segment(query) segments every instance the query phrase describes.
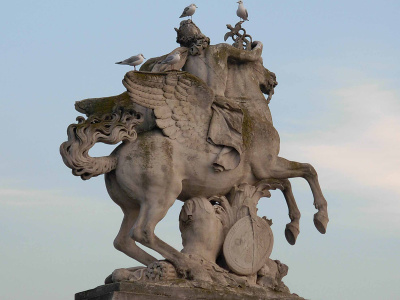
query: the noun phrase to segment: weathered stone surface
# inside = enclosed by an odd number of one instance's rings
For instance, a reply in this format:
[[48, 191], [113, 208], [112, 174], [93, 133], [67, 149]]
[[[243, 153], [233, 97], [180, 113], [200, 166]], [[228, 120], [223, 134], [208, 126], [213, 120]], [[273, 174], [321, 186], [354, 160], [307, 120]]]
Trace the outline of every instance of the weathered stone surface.
[[180, 280], [170, 281], [159, 284], [132, 282], [123, 282], [103, 285], [96, 288], [75, 294], [75, 300], [154, 300], [175, 299], [177, 300], [184, 299], [220, 300], [241, 300], [245, 299], [252, 300], [298, 300], [305, 299], [293, 294], [270, 291], [259, 287], [235, 288], [221, 288], [215, 285], [193, 281], [192, 282]]
[[253, 220], [249, 215], [239, 220], [231, 229], [226, 237], [224, 244], [224, 255], [227, 263], [231, 270], [240, 275], [249, 275], [258, 272], [265, 263], [266, 260], [272, 252], [273, 240], [272, 232], [266, 221], [256, 216]]
[[[124, 215], [120, 230], [114, 241], [116, 249], [147, 266], [115, 270], [105, 281], [111, 284], [78, 294], [76, 299], [251, 299], [301, 299], [291, 293], [281, 280], [288, 273], [288, 267], [277, 260], [269, 259], [273, 244], [272, 221], [258, 217], [256, 206], [260, 198], [270, 196], [269, 189], [281, 189], [287, 203], [291, 222], [286, 226], [285, 235], [290, 244], [294, 244], [300, 229], [300, 215], [288, 178], [302, 177], [308, 181], [314, 198], [314, 206], [318, 211], [314, 219], [317, 230], [325, 234], [328, 221], [327, 204], [320, 188], [316, 171], [310, 164], [286, 160], [279, 156], [280, 140], [268, 106], [277, 84], [275, 74], [264, 68], [262, 59], [263, 43], [252, 40], [239, 23], [225, 36], [234, 38], [234, 45], [222, 44], [211, 45], [209, 40], [191, 20], [181, 21], [176, 37], [180, 47], [172, 51], [174, 58], [164, 60], [166, 55], [151, 59], [138, 71], [128, 72], [122, 81], [127, 91], [117, 96], [84, 100], [76, 103], [76, 109], [88, 118], [77, 117], [78, 123], [68, 126], [68, 140], [61, 145], [60, 152], [66, 165], [73, 170], [73, 174], [85, 180], [104, 174], [108, 193], [114, 202], [121, 207]], [[186, 202], [180, 216], [180, 227], [184, 249], [179, 252], [155, 235], [154, 229], [177, 199]], [[91, 158], [88, 151], [98, 142], [120, 145], [108, 156]], [[149, 247], [163, 256], [167, 261], [158, 261], [135, 243]]]

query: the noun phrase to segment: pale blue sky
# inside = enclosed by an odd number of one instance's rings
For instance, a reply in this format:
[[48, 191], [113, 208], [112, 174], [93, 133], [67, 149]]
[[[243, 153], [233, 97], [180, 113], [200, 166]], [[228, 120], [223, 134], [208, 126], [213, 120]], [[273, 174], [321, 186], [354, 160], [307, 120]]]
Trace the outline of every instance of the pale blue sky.
[[[270, 105], [275, 125], [281, 136], [281, 155], [288, 159], [312, 163], [319, 173], [320, 182], [328, 201], [331, 221], [326, 235], [320, 235], [312, 225], [312, 194], [303, 179], [292, 179], [294, 194], [302, 214], [301, 232], [295, 247], [286, 243], [283, 232], [288, 219], [286, 205], [281, 195], [273, 191], [272, 199], [263, 199], [259, 205], [259, 214], [272, 218], [275, 243], [272, 257], [289, 265], [289, 274], [284, 280], [291, 290], [308, 299], [332, 300], [343, 299], [400, 299], [400, 258], [400, 158], [400, 40], [398, 36], [400, 25], [400, 1], [257, 1], [245, 0], [250, 20], [244, 26], [254, 39], [264, 42], [264, 65], [276, 74], [279, 83]], [[57, 147], [66, 139], [66, 128], [79, 115], [74, 109], [74, 102], [85, 98], [115, 95], [124, 91], [121, 80], [130, 67], [114, 65], [115, 62], [141, 52], [148, 58], [166, 54], [176, 47], [174, 27], [179, 27], [179, 16], [188, 1], [11, 1], [2, 4], [0, 12], [0, 94], [3, 130], [1, 134], [0, 159], [0, 286], [4, 300], [72, 299], [74, 293], [100, 285], [106, 276], [116, 268], [133, 266], [137, 263], [115, 250], [112, 243], [122, 221], [122, 213], [107, 195], [102, 176], [84, 182], [72, 175], [62, 161]], [[237, 2], [231, 1], [196, 1], [198, 8], [193, 20], [214, 44], [223, 42], [227, 24], [236, 24]], [[177, 218], [182, 203], [177, 202], [157, 230], [158, 234], [175, 247], [181, 249]], [[93, 155], [108, 155], [114, 147], [101, 146], [93, 151]]]

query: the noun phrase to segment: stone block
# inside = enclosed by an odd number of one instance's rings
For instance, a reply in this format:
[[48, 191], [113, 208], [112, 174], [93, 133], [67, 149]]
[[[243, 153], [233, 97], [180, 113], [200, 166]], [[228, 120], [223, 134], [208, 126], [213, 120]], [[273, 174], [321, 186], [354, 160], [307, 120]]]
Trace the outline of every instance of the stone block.
[[175, 280], [177, 281], [163, 282], [162, 284], [135, 282], [123, 282], [115, 283], [99, 286], [93, 289], [85, 291], [75, 294], [75, 300], [168, 300], [184, 300], [189, 299], [193, 300], [197, 299], [208, 300], [240, 300], [244, 299], [253, 300], [305, 300], [295, 294], [277, 292], [257, 287], [233, 288], [223, 288], [206, 283], [192, 282], [189, 283], [184, 280]]

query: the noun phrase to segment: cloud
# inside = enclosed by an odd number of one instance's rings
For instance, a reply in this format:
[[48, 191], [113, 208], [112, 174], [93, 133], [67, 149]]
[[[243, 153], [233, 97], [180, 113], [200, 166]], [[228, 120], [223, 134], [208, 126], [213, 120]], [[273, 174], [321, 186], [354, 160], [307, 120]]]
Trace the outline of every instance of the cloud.
[[[380, 84], [374, 83], [342, 88], [331, 93], [330, 110], [320, 117], [322, 126], [312, 131], [289, 138], [282, 145], [283, 150], [290, 149], [281, 155], [289, 158], [293, 157], [312, 163], [316, 168], [326, 190], [339, 191], [354, 195], [361, 204], [356, 208], [362, 217], [371, 220], [379, 220], [382, 226], [399, 225], [400, 214], [400, 98], [397, 91], [386, 89]], [[285, 138], [285, 132], [281, 135]]]
[[70, 206], [78, 203], [83, 201], [84, 199], [78, 197], [66, 195], [61, 191], [55, 190], [40, 190], [28, 189], [20, 188], [22, 189], [10, 188], [0, 188], [0, 204], [4, 206], [19, 206], [28, 207], [51, 206]]
[[314, 134], [301, 135], [285, 144], [284, 148], [296, 149], [302, 153], [304, 158], [323, 168], [329, 169], [340, 174], [346, 179], [362, 185], [384, 189], [389, 189], [400, 196], [400, 97], [393, 91], [383, 89], [376, 84], [345, 88], [334, 92], [331, 110], [338, 112], [333, 121], [338, 120], [334, 129], [329, 124], [329, 129], [318, 128]]

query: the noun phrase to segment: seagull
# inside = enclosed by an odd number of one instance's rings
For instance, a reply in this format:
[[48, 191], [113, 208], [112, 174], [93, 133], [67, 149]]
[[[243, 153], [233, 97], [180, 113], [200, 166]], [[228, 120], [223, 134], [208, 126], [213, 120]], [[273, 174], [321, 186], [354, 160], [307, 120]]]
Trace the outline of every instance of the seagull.
[[139, 54], [135, 56], [133, 56], [131, 57], [122, 61], [118, 62], [116, 62], [116, 64], [127, 65], [134, 66], [134, 70], [136, 70], [136, 66], [142, 64], [145, 58], [143, 55], [144, 54]]
[[242, 19], [244, 20], [242, 21], [249, 21], [248, 18], [248, 13], [246, 8], [244, 7], [243, 3], [244, 2], [240, 0], [237, 2], [239, 5], [237, 11], [237, 16]]
[[164, 60], [159, 63], [161, 64], [165, 64], [172, 65], [172, 66], [180, 61], [180, 53], [179, 51], [175, 51], [175, 52], [167, 56]]
[[183, 10], [182, 16], [181, 14], [180, 18], [187, 17], [189, 17], [190, 16], [192, 20], [192, 16], [195, 12], [196, 8], [199, 8], [194, 4], [192, 4], [188, 6]]

